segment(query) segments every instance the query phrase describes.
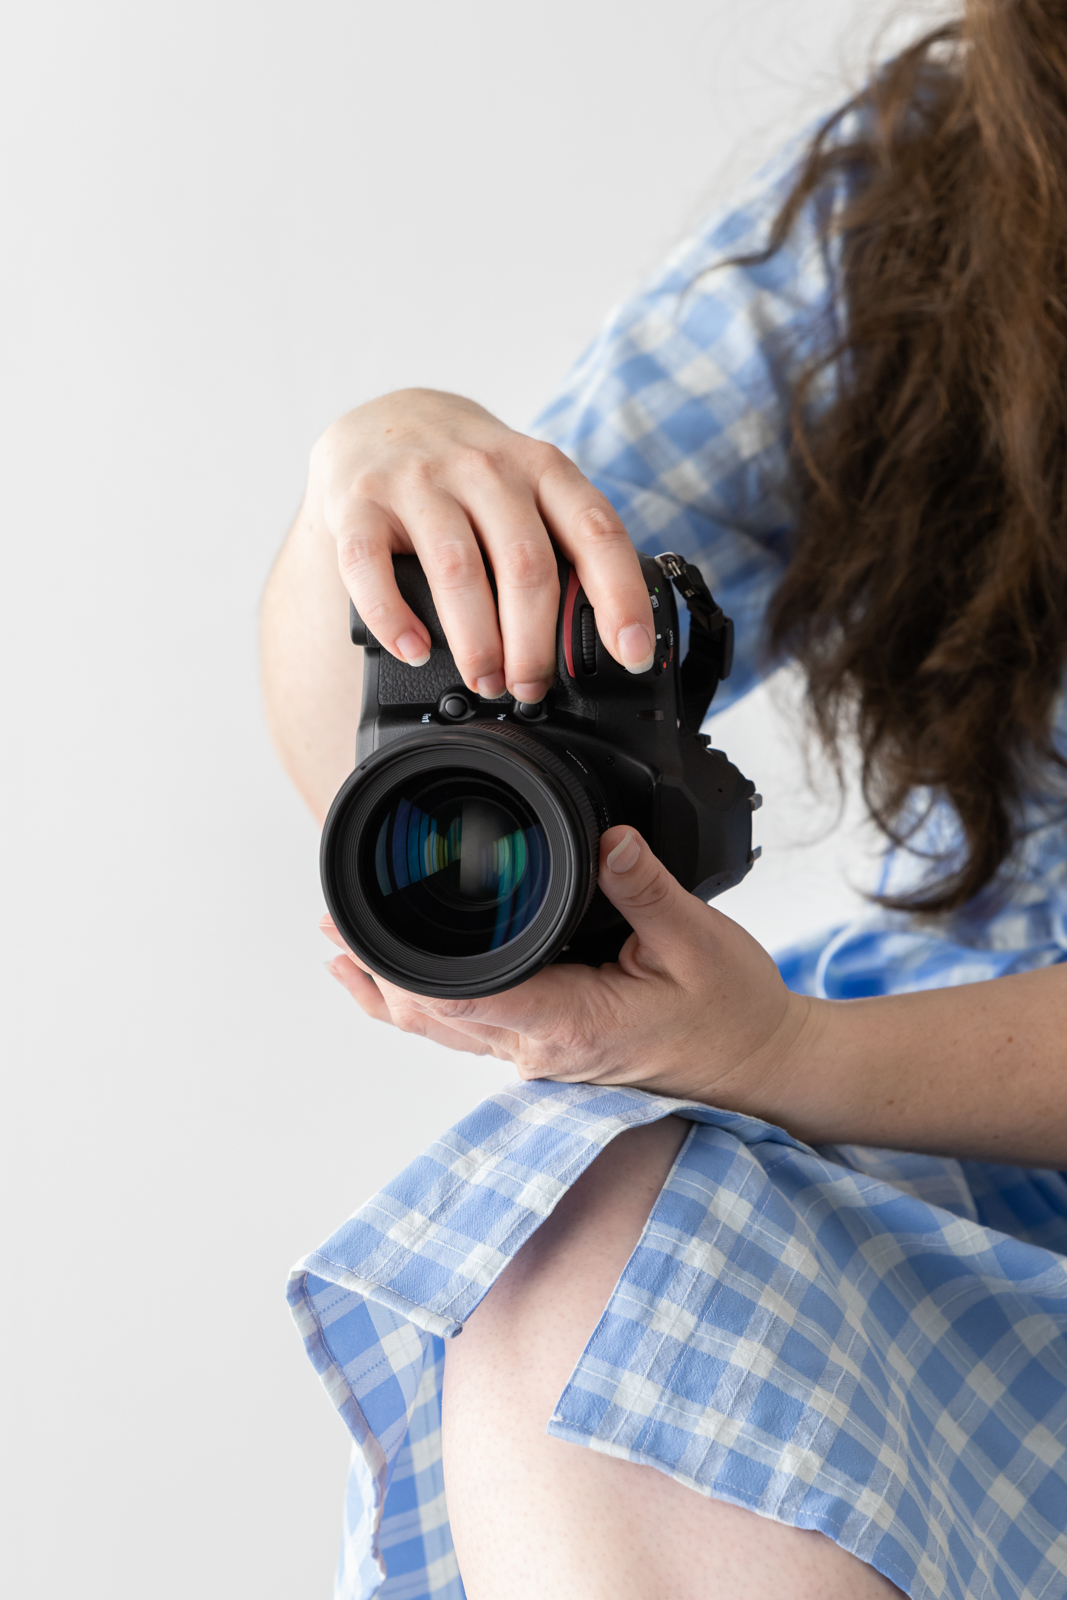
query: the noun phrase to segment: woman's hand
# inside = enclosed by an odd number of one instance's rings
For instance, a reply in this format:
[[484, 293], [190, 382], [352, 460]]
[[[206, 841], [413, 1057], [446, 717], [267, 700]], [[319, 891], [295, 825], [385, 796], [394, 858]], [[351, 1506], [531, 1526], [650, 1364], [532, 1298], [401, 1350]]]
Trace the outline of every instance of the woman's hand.
[[[438, 1000], [417, 996], [372, 976], [346, 951], [329, 968], [369, 1015], [453, 1048], [513, 1061], [523, 1077], [626, 1085], [775, 1118], [799, 1039], [806, 1029], [812, 1002], [788, 992], [769, 954], [737, 924], [685, 891], [633, 830], [615, 826], [602, 838], [599, 886], [635, 929], [615, 963], [596, 968], [554, 964], [513, 990], [480, 1000]], [[325, 917], [322, 929], [345, 950], [335, 926]]]
[[[618, 662], [634, 673], [650, 668], [655, 638], [649, 599], [632, 544], [611, 505], [558, 449], [515, 432], [470, 400], [432, 390], [408, 390], [385, 396], [351, 412], [330, 427], [312, 452], [306, 507], [314, 523], [336, 543], [340, 575], [363, 620], [386, 649], [414, 667], [428, 659], [429, 633], [402, 599], [393, 577], [392, 554], [415, 552], [426, 572], [441, 623], [467, 688], [493, 699], [508, 689], [519, 701], [537, 702], [554, 679], [559, 586], [549, 533], [573, 564], [596, 613], [600, 638]], [[481, 551], [488, 556], [497, 584], [497, 606], [486, 577]]]

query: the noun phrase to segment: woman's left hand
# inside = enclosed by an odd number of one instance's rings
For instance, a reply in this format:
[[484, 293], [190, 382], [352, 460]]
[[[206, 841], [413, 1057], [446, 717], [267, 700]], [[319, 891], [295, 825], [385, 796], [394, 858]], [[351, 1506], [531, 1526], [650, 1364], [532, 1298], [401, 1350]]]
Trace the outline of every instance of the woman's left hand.
[[[514, 1062], [522, 1078], [624, 1085], [776, 1119], [776, 1106], [790, 1101], [788, 1086], [801, 1037], [808, 1031], [812, 1002], [787, 990], [770, 955], [736, 923], [683, 889], [634, 830], [621, 826], [610, 829], [602, 838], [599, 886], [634, 929], [615, 963], [595, 969], [578, 965], [551, 965], [514, 989], [484, 999], [444, 999], [421, 997], [374, 977], [347, 951], [330, 962], [330, 970], [369, 1015], [452, 1048]], [[340, 935], [327, 916], [322, 930], [345, 951]]]

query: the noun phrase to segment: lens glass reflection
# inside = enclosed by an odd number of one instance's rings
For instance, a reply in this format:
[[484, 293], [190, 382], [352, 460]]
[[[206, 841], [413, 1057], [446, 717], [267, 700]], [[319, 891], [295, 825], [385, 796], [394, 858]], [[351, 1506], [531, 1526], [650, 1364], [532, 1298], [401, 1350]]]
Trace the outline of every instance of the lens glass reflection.
[[508, 786], [473, 772], [436, 772], [430, 782], [417, 777], [392, 794], [372, 820], [365, 836], [364, 882], [382, 922], [400, 939], [427, 953], [454, 956], [483, 954], [498, 949], [528, 929], [544, 900], [549, 880], [549, 849], [544, 829], [522, 799]]

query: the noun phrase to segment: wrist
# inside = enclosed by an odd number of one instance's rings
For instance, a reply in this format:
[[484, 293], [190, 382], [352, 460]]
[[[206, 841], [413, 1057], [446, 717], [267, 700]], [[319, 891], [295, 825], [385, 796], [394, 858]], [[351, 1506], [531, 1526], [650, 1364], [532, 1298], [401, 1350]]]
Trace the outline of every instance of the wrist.
[[866, 1143], [895, 1145], [907, 1133], [896, 1126], [910, 1097], [899, 1064], [899, 1052], [885, 1047], [900, 1012], [892, 999], [830, 1000], [807, 996], [803, 1024], [797, 1027], [789, 1048], [782, 1052], [780, 1069], [771, 1080], [771, 1119], [807, 1144]]
[[775, 1029], [756, 1056], [744, 1065], [742, 1075], [745, 1088], [743, 1109], [781, 1127], [806, 1143], [826, 1142], [831, 1109], [837, 1097], [833, 1080], [833, 1064], [836, 1054], [832, 1041], [840, 1003], [789, 992], [788, 1002]]
[[803, 1027], [799, 1028], [785, 1069], [779, 1081], [781, 1125], [798, 1138], [809, 1144], [828, 1142], [833, 1138], [834, 1111], [841, 1099], [842, 1085], [837, 1081], [836, 1064], [838, 1057], [836, 1038], [842, 1018], [842, 1002], [804, 996], [805, 1003]]

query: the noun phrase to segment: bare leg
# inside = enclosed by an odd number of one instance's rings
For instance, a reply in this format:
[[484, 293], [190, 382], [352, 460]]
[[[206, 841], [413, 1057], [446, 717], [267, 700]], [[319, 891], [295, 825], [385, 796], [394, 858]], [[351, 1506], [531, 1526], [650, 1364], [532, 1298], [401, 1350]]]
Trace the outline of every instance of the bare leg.
[[821, 1534], [792, 1529], [688, 1489], [655, 1470], [548, 1437], [544, 1428], [580, 1354], [596, 1325], [684, 1139], [689, 1125], [671, 1118], [619, 1136], [596, 1160], [505, 1271], [457, 1340], [447, 1342], [443, 1402], [443, 1457], [450, 1522], [468, 1600], [713, 1600], [888, 1600], [902, 1591]]

